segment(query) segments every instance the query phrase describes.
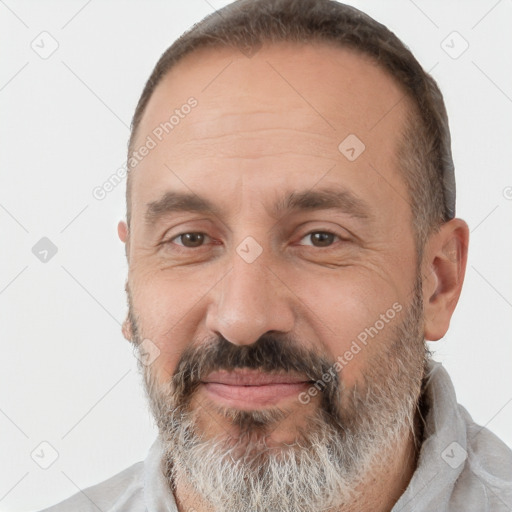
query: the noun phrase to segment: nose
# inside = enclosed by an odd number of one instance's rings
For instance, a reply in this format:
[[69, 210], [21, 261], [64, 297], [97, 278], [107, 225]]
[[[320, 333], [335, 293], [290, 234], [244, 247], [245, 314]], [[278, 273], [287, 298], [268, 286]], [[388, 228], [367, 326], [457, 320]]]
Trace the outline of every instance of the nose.
[[222, 280], [212, 289], [212, 298], [207, 310], [206, 327], [210, 332], [220, 334], [227, 340], [236, 345], [249, 345], [255, 342], [264, 334], [270, 331], [290, 333], [294, 326], [293, 295], [285, 284], [279, 277], [278, 272], [260, 258], [249, 264], [236, 254], [232, 259], [232, 268]]

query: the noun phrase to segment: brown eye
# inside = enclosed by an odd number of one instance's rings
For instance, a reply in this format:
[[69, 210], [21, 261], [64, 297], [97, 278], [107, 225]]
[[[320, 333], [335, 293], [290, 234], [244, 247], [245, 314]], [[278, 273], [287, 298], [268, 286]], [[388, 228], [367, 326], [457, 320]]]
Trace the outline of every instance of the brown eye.
[[304, 236], [302, 240], [309, 238], [311, 240], [311, 244], [303, 244], [308, 245], [315, 247], [327, 247], [331, 245], [335, 240], [335, 238], [340, 238], [335, 234], [330, 232], [322, 231], [318, 231], [316, 232], [311, 232]]
[[181, 243], [177, 243], [177, 245], [181, 245], [185, 247], [190, 248], [200, 247], [203, 243], [205, 239], [205, 233], [196, 233], [192, 232], [190, 233], [183, 233], [173, 238], [170, 242], [173, 242], [177, 240], [181, 240]]

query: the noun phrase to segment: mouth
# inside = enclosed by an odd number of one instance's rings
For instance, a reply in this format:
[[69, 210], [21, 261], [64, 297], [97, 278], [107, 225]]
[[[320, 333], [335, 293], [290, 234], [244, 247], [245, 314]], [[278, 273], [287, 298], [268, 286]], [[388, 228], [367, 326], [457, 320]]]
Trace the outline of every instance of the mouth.
[[298, 375], [264, 373], [260, 371], [243, 369], [230, 372], [225, 371], [211, 372], [201, 383], [210, 399], [224, 406], [247, 410], [280, 404], [281, 402], [297, 399], [299, 394], [307, 389], [313, 382], [306, 377]]

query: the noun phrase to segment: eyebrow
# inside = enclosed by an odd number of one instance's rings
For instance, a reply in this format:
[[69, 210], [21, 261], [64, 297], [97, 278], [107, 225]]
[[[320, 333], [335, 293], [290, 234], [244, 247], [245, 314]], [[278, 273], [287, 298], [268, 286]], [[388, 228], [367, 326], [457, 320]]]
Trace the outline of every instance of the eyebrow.
[[152, 224], [164, 216], [173, 213], [181, 213], [186, 212], [197, 213], [201, 213], [219, 216], [221, 212], [207, 199], [191, 193], [174, 192], [168, 191], [158, 200], [148, 203], [145, 215], [145, 220], [147, 224]]
[[[272, 216], [279, 218], [284, 215], [301, 211], [311, 211], [328, 209], [340, 211], [354, 217], [367, 220], [372, 217], [368, 204], [346, 189], [338, 187], [330, 187], [298, 192], [294, 190], [278, 200], [269, 210]], [[148, 203], [145, 215], [145, 222], [151, 225], [168, 214], [185, 212], [207, 214], [218, 217], [222, 217], [222, 211], [213, 204], [210, 200], [192, 193], [168, 191], [158, 200]]]
[[279, 217], [285, 214], [292, 213], [298, 211], [310, 211], [326, 209], [338, 210], [351, 216], [365, 220], [372, 218], [370, 206], [364, 201], [345, 188], [333, 186], [335, 187], [321, 188], [313, 190], [308, 190], [300, 192], [294, 191], [290, 193], [276, 203], [271, 210], [272, 215]]

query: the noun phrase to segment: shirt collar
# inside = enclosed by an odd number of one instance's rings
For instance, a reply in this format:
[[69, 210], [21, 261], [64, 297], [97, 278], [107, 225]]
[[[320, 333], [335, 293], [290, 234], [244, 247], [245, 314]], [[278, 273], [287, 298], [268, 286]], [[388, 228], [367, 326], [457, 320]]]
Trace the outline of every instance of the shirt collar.
[[176, 502], [173, 494], [169, 488], [163, 469], [163, 456], [164, 452], [163, 445], [160, 434], [154, 442], [149, 451], [144, 463], [144, 499], [147, 512], [178, 512]]
[[398, 512], [414, 508], [414, 512], [424, 512], [434, 510], [441, 510], [449, 501], [456, 481], [463, 470], [467, 456], [467, 439], [466, 424], [459, 411], [455, 392], [450, 376], [440, 362], [429, 360], [424, 381], [424, 398], [427, 402], [429, 408], [425, 421], [424, 434], [416, 469], [405, 491], [393, 508], [391, 512]]

